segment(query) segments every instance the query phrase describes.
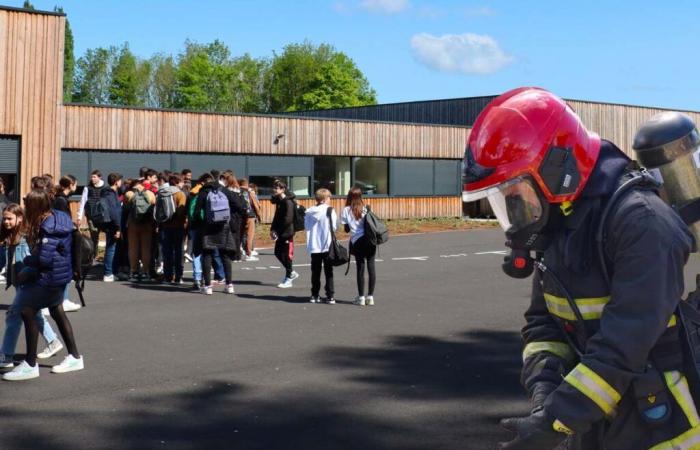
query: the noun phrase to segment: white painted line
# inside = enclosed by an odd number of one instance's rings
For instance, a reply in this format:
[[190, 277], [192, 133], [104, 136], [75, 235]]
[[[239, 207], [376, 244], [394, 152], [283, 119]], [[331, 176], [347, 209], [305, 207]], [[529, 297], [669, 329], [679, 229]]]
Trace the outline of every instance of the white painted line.
[[507, 253], [506, 249], [501, 251], [495, 251], [479, 252], [474, 254], [476, 255], [495, 254], [502, 255], [506, 255]]
[[408, 260], [425, 261], [430, 258], [428, 257], [430, 256], [420, 256], [416, 257], [410, 257], [396, 258], [392, 258], [392, 260], [397, 261], [404, 260]]
[[267, 267], [255, 267], [256, 270], [267, 270]]
[[461, 253], [459, 254], [441, 255], [439, 256], [442, 258], [450, 258], [465, 257], [469, 255], [465, 253]]
[[282, 267], [278, 266], [269, 266], [270, 269], [279, 269]]

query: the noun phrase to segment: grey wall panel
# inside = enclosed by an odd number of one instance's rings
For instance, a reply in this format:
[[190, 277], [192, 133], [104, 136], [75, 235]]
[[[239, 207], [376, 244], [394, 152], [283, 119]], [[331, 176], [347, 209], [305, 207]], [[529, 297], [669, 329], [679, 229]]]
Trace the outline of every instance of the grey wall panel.
[[248, 176], [262, 175], [271, 176], [313, 176], [313, 157], [293, 157], [271, 156], [248, 156]]
[[10, 174], [19, 172], [19, 148], [20, 144], [18, 139], [6, 138], [0, 138], [0, 173]]
[[246, 177], [246, 157], [241, 155], [211, 154], [181, 153], [173, 153], [174, 165], [173, 170], [180, 171], [184, 169], [188, 169], [192, 170], [194, 180], [204, 173], [215, 169], [220, 171], [229, 170], [234, 171], [235, 175], [240, 178]]
[[400, 159], [392, 158], [390, 161], [390, 173], [389, 177], [390, 183], [390, 195], [433, 195], [433, 160], [409, 159]]
[[138, 177], [140, 168], [144, 166], [160, 171], [166, 169], [170, 169], [171, 164], [170, 157], [170, 153], [144, 152], [107, 152], [93, 151], [91, 154], [91, 165], [90, 170], [99, 169], [102, 173], [105, 179], [110, 172], [116, 172], [121, 174], [126, 178], [134, 178]]
[[86, 185], [89, 179], [89, 152], [85, 151], [75, 151], [63, 150], [61, 153], [61, 176], [70, 174], [76, 177], [78, 185]]
[[459, 195], [461, 191], [461, 160], [435, 160], [435, 195]]

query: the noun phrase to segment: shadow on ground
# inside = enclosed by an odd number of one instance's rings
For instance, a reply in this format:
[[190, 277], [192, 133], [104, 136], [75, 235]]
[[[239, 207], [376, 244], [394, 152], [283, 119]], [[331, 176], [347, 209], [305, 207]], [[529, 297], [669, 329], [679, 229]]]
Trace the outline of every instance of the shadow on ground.
[[[172, 449], [302, 450], [349, 450], [488, 449], [505, 436], [498, 430], [494, 407], [481, 409], [484, 403], [503, 405], [503, 412], [522, 396], [518, 383], [520, 339], [516, 333], [476, 331], [462, 334], [451, 340], [412, 336], [391, 337], [379, 348], [332, 347], [324, 349], [309, 363], [333, 380], [344, 378], [348, 383], [305, 383], [274, 386], [270, 392], [259, 386], [245, 386], [228, 377], [204, 378], [188, 387], [138, 395], [118, 393], [104, 398], [110, 409], [95, 411], [98, 405], [88, 405], [79, 411], [61, 409], [43, 410], [34, 405], [23, 407], [0, 406], [0, 414], [6, 421], [0, 434], [5, 449], [69, 448]], [[72, 445], [62, 440], [56, 441], [40, 423], [57, 423], [89, 430], [89, 439]]]

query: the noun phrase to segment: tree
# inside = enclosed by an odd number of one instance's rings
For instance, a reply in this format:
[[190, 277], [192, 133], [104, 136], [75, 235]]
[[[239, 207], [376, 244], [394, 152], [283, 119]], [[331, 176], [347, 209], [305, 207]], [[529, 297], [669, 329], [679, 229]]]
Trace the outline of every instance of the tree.
[[81, 103], [98, 104], [109, 104], [109, 90], [111, 79], [111, 67], [117, 51], [116, 47], [111, 47], [107, 49], [101, 47], [93, 49], [88, 49], [83, 57], [78, 59], [76, 66], [75, 80], [73, 92], [73, 100]]
[[156, 54], [150, 59], [151, 73], [148, 89], [148, 96], [147, 105], [152, 107], [161, 108], [176, 108], [175, 100], [176, 68], [172, 55]]
[[[70, 102], [72, 99], [74, 80], [75, 65], [74, 44], [74, 37], [68, 20], [66, 18], [64, 46], [64, 73], [63, 82], [64, 102]], [[64, 13], [63, 7], [56, 6], [53, 11], [60, 13]]]
[[264, 82], [265, 74], [269, 67], [269, 62], [264, 59], [256, 59], [247, 54], [232, 60], [231, 67], [233, 75], [230, 88], [233, 92], [233, 98], [232, 111], [238, 112], [253, 113], [265, 111], [266, 108], [264, 86]]
[[31, 2], [29, 0], [25, 0], [23, 4], [23, 8], [25, 9], [34, 10], [35, 8]]
[[[362, 73], [348, 56], [327, 44], [316, 46], [307, 41], [301, 44], [291, 44], [286, 46], [281, 54], [274, 54], [265, 81], [265, 90], [268, 97], [268, 107], [270, 112], [277, 112], [319, 108], [327, 104], [338, 106], [351, 106], [376, 103], [376, 95]], [[333, 86], [324, 86], [323, 82], [334, 82], [336, 87], [343, 87], [343, 92], [336, 93]], [[342, 101], [352, 102], [347, 105]]]
[[143, 73], [139, 73], [139, 62], [126, 43], [125, 43], [118, 52], [114, 65], [110, 70], [109, 100], [110, 104], [129, 106], [139, 106], [145, 104], [145, 93], [146, 89]]

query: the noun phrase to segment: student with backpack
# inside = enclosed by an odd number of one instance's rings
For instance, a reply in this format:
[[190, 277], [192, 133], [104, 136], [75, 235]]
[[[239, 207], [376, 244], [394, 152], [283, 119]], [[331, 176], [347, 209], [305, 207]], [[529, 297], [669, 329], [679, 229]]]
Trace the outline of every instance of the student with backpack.
[[78, 351], [70, 322], [62, 308], [63, 292], [66, 285], [73, 279], [72, 243], [73, 223], [67, 214], [52, 209], [50, 196], [44, 190], [31, 190], [25, 198], [27, 229], [27, 241], [31, 249], [31, 254], [24, 258], [24, 267], [18, 272], [16, 281], [20, 286], [17, 302], [22, 305], [21, 313], [25, 328], [26, 350], [26, 359], [11, 371], [3, 375], [3, 380], [18, 381], [39, 377], [39, 368], [36, 362], [37, 356], [38, 325], [36, 315], [40, 309], [48, 307], [51, 315], [58, 327], [68, 350], [69, 354], [62, 362], [52, 368], [52, 373], [62, 373], [84, 369], [83, 358]]
[[294, 244], [293, 240], [295, 232], [295, 215], [297, 208], [296, 202], [294, 201], [295, 195], [287, 190], [286, 184], [280, 180], [275, 180], [273, 184], [273, 194], [270, 200], [276, 207], [271, 227], [270, 236], [275, 243], [274, 251], [275, 255], [285, 269], [285, 279], [276, 287], [285, 289], [293, 287], [293, 281], [300, 276], [293, 269]]
[[322, 266], [325, 274], [325, 283], [326, 303], [335, 305], [334, 292], [333, 267], [328, 258], [331, 245], [333, 241], [333, 234], [337, 227], [337, 216], [334, 210], [329, 206], [331, 194], [328, 189], [322, 188], [315, 192], [316, 205], [306, 210], [305, 215], [305, 226], [307, 242], [307, 250], [311, 256], [311, 303], [320, 303], [320, 280]]
[[90, 183], [84, 188], [77, 212], [76, 225], [80, 226], [82, 219], [84, 213], [86, 216], [91, 238], [96, 249], [99, 239], [99, 235], [100, 231], [93, 221], [93, 216], [98, 212], [94, 210], [98, 207], [102, 191], [109, 188], [102, 179], [102, 174], [100, 170], [92, 170], [90, 177]]
[[118, 241], [121, 237], [121, 224], [122, 206], [118, 196], [122, 183], [122, 175], [117, 173], [109, 173], [107, 180], [110, 189], [103, 190], [100, 199], [100, 204], [103, 210], [100, 214], [104, 216], [97, 225], [99, 229], [105, 233], [106, 239], [106, 244], [104, 258], [104, 271], [103, 282], [114, 282], [114, 258]]
[[[349, 190], [346, 200], [346, 203], [341, 215], [341, 223], [344, 225], [345, 231], [350, 233], [350, 253], [355, 256], [357, 275], [357, 283], [358, 295], [354, 302], [356, 305], [365, 306], [374, 306], [374, 293], [376, 281], [376, 271], [375, 267], [376, 247], [365, 234], [365, 218], [369, 209], [364, 204], [362, 197], [362, 190], [356, 186]], [[364, 289], [365, 267], [367, 268], [368, 276], [368, 288], [366, 297]]]
[[[199, 190], [194, 207], [194, 217], [201, 221], [198, 239], [202, 254], [203, 285], [200, 293], [211, 296], [213, 292], [211, 277], [212, 261], [217, 250], [222, 260], [226, 284], [225, 292], [231, 294], [235, 293], [232, 278], [232, 259], [238, 250], [240, 243], [231, 227], [232, 213], [232, 204], [237, 204], [237, 200], [233, 198], [233, 193], [221, 185], [218, 180], [209, 176], [209, 181]], [[236, 208], [242, 210], [242, 204]]]
[[[5, 330], [0, 351], [0, 371], [14, 368], [13, 360], [22, 325], [21, 311], [24, 305], [19, 302], [23, 297], [19, 295], [19, 291], [22, 287], [16, 281], [16, 274], [21, 271], [24, 266], [24, 259], [31, 253], [25, 237], [27, 225], [23, 210], [18, 204], [10, 203], [4, 210], [2, 216], [2, 226], [0, 230], [0, 244], [2, 245], [0, 259], [3, 267], [7, 269], [7, 287], [14, 286], [17, 293], [13, 302], [6, 312], [5, 325]], [[36, 314], [35, 318], [39, 330], [49, 346], [36, 357], [40, 359], [52, 356], [64, 347], [51, 327], [42, 314]]]
[[243, 235], [247, 212], [246, 207], [246, 200], [240, 187], [240, 185], [235, 175], [232, 171], [228, 170], [223, 173], [224, 182], [227, 189], [227, 196], [229, 199], [229, 205], [231, 213], [230, 228], [238, 245], [233, 253], [233, 261], [240, 261], [244, 255], [241, 244]]
[[[150, 281], [150, 270], [152, 254], [152, 241], [154, 230], [153, 207], [155, 203], [155, 195], [150, 191], [145, 189], [141, 180], [135, 180], [130, 191], [126, 193], [126, 200], [125, 204], [128, 211], [127, 230], [129, 245], [130, 281]], [[141, 269], [138, 267], [141, 262]]]
[[181, 189], [183, 185], [181, 178], [178, 174], [171, 174], [168, 180], [168, 186], [160, 187], [156, 200], [154, 215], [160, 230], [159, 234], [161, 249], [163, 257], [163, 267], [164, 281], [176, 284], [181, 284], [183, 275], [183, 249], [187, 216], [187, 199], [185, 194]]

